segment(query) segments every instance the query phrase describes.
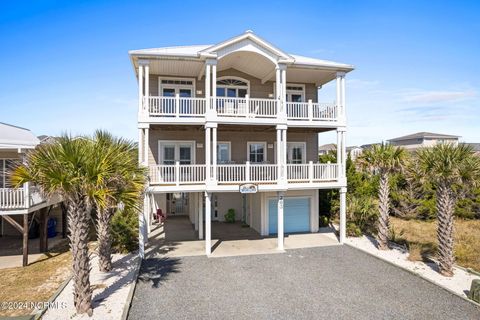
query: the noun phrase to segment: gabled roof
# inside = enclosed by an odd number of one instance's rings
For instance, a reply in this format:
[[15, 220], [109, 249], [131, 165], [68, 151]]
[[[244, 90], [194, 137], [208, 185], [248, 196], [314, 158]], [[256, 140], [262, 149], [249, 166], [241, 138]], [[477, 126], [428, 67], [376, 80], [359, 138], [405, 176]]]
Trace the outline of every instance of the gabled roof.
[[207, 53], [211, 54], [215, 53], [224, 48], [246, 40], [250, 40], [271, 52], [276, 55], [286, 60], [294, 60], [291, 56], [286, 53], [260, 37], [254, 34], [252, 30], [247, 30], [246, 32], [238, 36], [229, 39], [222, 42], [218, 44], [205, 49], [200, 52], [200, 55]]
[[215, 57], [218, 52], [230, 46], [242, 43], [242, 41], [250, 41], [261, 47], [264, 52], [268, 52], [277, 57], [278, 62], [284, 63], [301, 67], [322, 68], [331, 69], [348, 72], [354, 69], [352, 65], [326, 60], [308, 57], [287, 53], [255, 34], [251, 30], [247, 30], [245, 33], [213, 45], [202, 45], [180, 46], [130, 50], [129, 54], [132, 58], [164, 57], [167, 59], [176, 57], [181, 58], [192, 58], [200, 60], [204, 60], [210, 57]]
[[419, 132], [417, 133], [416, 133], [388, 140], [389, 141], [398, 141], [414, 139], [457, 139], [461, 136], [452, 135], [442, 134], [427, 132]]
[[331, 144], [326, 144], [319, 146], [319, 150], [323, 151], [336, 150], [336, 144], [330, 143]]
[[39, 139], [28, 129], [0, 122], [0, 148], [6, 149], [29, 148], [33, 148], [39, 143]]

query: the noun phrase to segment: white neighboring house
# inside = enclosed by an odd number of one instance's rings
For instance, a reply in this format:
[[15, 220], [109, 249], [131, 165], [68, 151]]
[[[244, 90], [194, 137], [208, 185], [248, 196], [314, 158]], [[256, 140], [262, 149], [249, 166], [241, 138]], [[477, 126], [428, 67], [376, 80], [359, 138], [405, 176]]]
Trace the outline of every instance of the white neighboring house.
[[408, 150], [415, 150], [419, 148], [426, 147], [432, 147], [438, 144], [445, 143], [452, 143], [456, 145], [458, 144], [458, 140], [461, 136], [434, 133], [428, 132], [420, 132], [400, 137], [388, 140], [389, 143], [395, 146], [400, 146]]
[[[150, 169], [149, 184], [140, 221], [140, 255], [143, 256], [144, 244], [150, 231], [152, 212], [159, 208], [168, 213], [188, 216], [200, 239], [205, 239], [205, 254], [211, 254], [211, 220], [221, 220], [229, 208], [235, 209], [237, 221], [241, 219], [262, 236], [277, 235], [279, 249], [283, 249], [284, 233], [318, 232], [318, 189], [340, 189], [340, 242], [345, 240], [346, 151], [345, 140], [346, 129], [345, 74], [353, 70], [352, 65], [289, 54], [248, 30], [240, 35], [213, 45], [199, 45], [133, 50], [129, 52], [138, 82], [138, 94], [139, 162]], [[337, 131], [337, 163], [318, 164], [318, 134], [327, 131]], [[336, 82], [336, 102], [322, 102], [317, 98], [322, 85], [332, 81]]]
[[321, 155], [325, 155], [336, 150], [337, 149], [337, 145], [332, 143], [328, 144], [326, 144], [319, 146], [319, 150], [318, 152], [319, 156]]
[[361, 147], [355, 146], [350, 146], [352, 147], [347, 147], [347, 153], [350, 157], [352, 161], [354, 161], [362, 154], [363, 150]]
[[[40, 194], [36, 187], [27, 183], [19, 188], [14, 188], [11, 184], [9, 178], [9, 170], [15, 162], [22, 161], [26, 152], [34, 149], [40, 142], [39, 140], [30, 130], [16, 126], [4, 123], [0, 123], [0, 231], [0, 236], [14, 236], [20, 233], [24, 234], [28, 233], [29, 226], [32, 219], [40, 220], [39, 225], [46, 227], [46, 219], [50, 216], [54, 216], [57, 220], [57, 230], [63, 232], [63, 216], [60, 209], [57, 204], [60, 202], [60, 198], [48, 199], [44, 199]], [[40, 251], [45, 251], [49, 248], [47, 242], [45, 242]], [[28, 249], [23, 255], [28, 254]], [[26, 265], [25, 259], [23, 264]], [[51, 211], [55, 207], [56, 210]]]

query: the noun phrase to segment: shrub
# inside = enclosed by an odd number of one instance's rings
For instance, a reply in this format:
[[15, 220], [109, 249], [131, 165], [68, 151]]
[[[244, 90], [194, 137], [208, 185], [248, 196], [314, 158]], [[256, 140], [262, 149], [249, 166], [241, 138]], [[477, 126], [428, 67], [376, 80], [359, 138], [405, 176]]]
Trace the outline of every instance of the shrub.
[[347, 236], [359, 237], [362, 235], [362, 231], [356, 224], [352, 222], [348, 222], [346, 226], [346, 230]]
[[235, 210], [232, 208], [230, 208], [224, 216], [227, 223], [235, 223]]
[[321, 215], [320, 217], [319, 224], [320, 227], [328, 227], [329, 223], [329, 217], [325, 215]]
[[112, 247], [115, 252], [125, 253], [135, 251], [138, 247], [138, 211], [126, 209], [122, 211], [118, 210], [114, 215], [111, 222], [112, 242]]

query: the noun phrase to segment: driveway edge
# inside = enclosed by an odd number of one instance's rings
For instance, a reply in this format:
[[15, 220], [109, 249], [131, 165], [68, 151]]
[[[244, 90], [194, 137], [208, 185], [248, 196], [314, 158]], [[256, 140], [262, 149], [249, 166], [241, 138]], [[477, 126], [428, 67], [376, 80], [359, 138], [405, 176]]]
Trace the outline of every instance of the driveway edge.
[[131, 305], [131, 304], [136, 287], [137, 282], [140, 268], [141, 266], [142, 260], [137, 254], [136, 260], [137, 266], [133, 277], [133, 281], [130, 288], [128, 293], [126, 302], [123, 308], [121, 319], [122, 320], [126, 320], [128, 316]]
[[379, 260], [386, 262], [391, 265], [406, 271], [425, 280], [430, 283], [454, 295], [479, 307], [480, 307], [480, 304], [472, 300], [465, 297], [450, 289], [440, 285], [439, 284], [424, 276], [409, 269], [395, 263], [387, 259], [373, 254], [368, 251], [361, 248], [356, 247], [353, 245], [345, 242], [344, 245], [346, 245], [354, 249], [358, 250], [367, 254]]

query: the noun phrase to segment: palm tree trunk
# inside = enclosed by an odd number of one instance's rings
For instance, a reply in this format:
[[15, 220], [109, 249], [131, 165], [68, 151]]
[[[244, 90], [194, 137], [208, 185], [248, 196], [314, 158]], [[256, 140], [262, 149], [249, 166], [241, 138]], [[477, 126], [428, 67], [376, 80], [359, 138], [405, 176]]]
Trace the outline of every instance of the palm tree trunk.
[[99, 210], [98, 225], [97, 231], [98, 235], [98, 240], [99, 246], [98, 250], [99, 258], [99, 270], [103, 272], [107, 272], [112, 269], [111, 248], [111, 234], [110, 225], [112, 214], [112, 209], [103, 209]]
[[379, 208], [378, 231], [378, 246], [380, 250], [389, 250], [388, 243], [389, 221], [389, 181], [387, 173], [381, 173], [380, 177], [379, 194]]
[[438, 224], [437, 230], [438, 246], [438, 252], [439, 270], [442, 275], [450, 277], [453, 276], [453, 264], [454, 260], [453, 251], [453, 218], [455, 202], [451, 189], [447, 184], [443, 184], [438, 187], [436, 204]]
[[68, 200], [68, 222], [70, 245], [72, 253], [73, 287], [74, 285], [74, 304], [78, 314], [87, 313], [90, 317], [93, 312], [91, 303], [92, 297], [92, 290], [90, 286], [90, 262], [88, 250], [89, 230], [89, 209], [85, 200], [81, 198]]

